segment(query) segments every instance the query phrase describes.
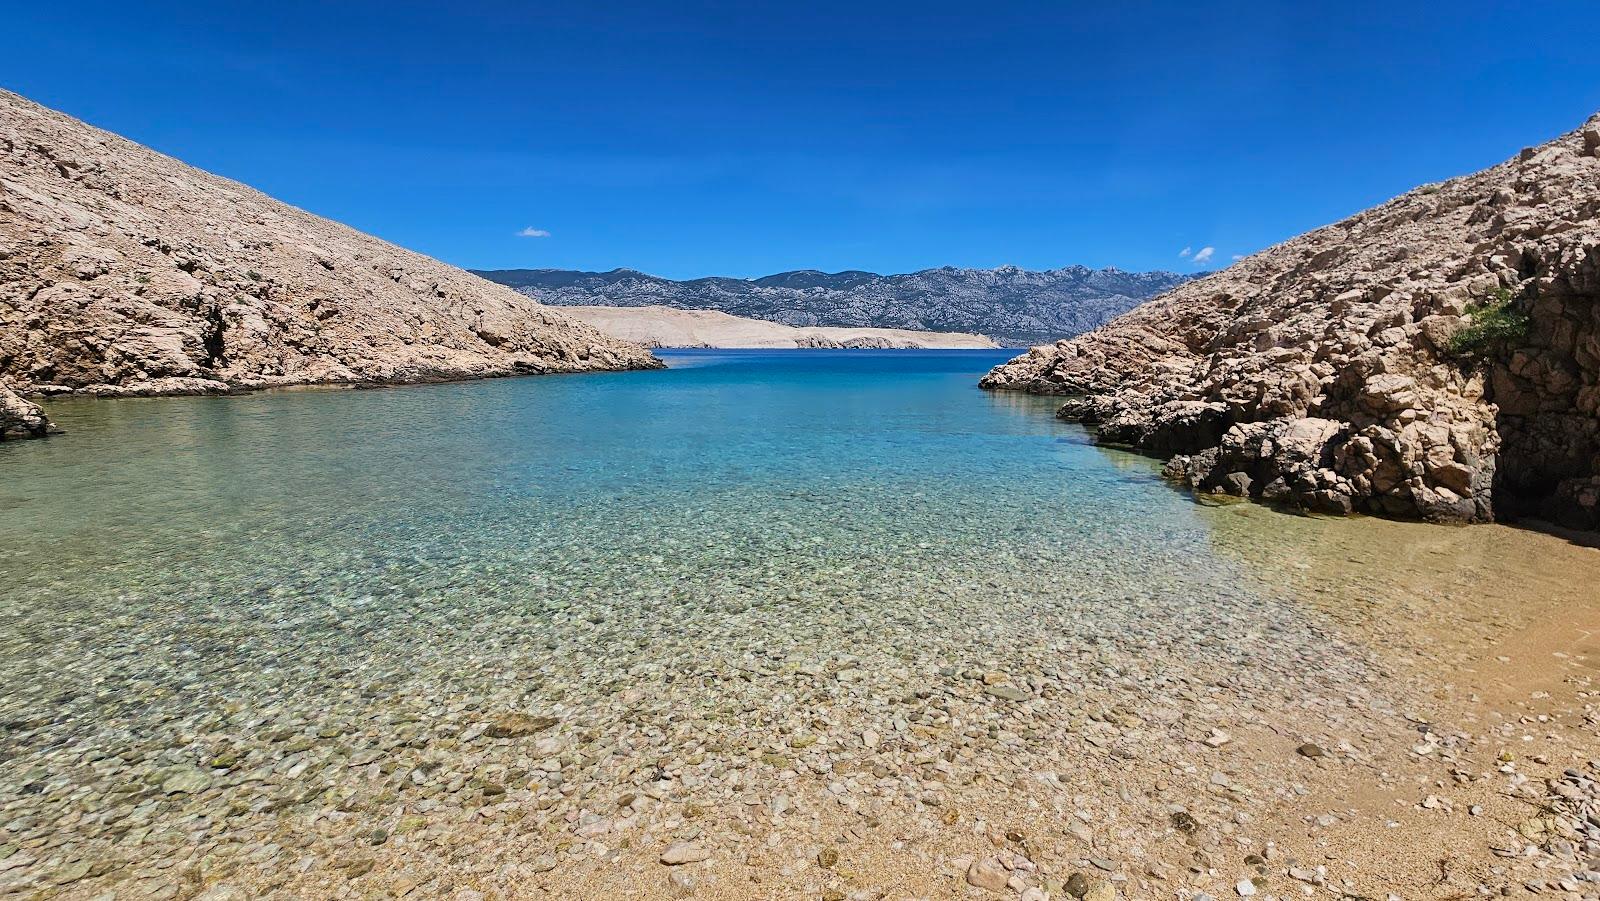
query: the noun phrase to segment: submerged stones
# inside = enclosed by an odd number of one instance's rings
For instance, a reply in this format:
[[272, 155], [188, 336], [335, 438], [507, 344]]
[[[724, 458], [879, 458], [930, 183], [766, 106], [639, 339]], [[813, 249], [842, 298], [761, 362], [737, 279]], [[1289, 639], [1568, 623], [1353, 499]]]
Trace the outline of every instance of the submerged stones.
[[[1092, 891], [1132, 898], [1226, 895], [1243, 872], [1323, 865], [1342, 894], [1370, 894], [1373, 880], [1313, 845], [1336, 831], [1386, 827], [1356, 819], [1318, 827], [1304, 813], [1347, 812], [1319, 793], [1333, 782], [1394, 773], [1403, 785], [1452, 779], [1451, 770], [1472, 752], [1431, 709], [1427, 756], [1410, 754], [1418, 727], [1392, 709], [1414, 698], [1392, 640], [1352, 640], [1337, 624], [1394, 626], [1398, 613], [1454, 614], [1459, 596], [1413, 591], [1371, 561], [1402, 557], [1428, 565], [1426, 585], [1460, 584], [1487, 570], [1522, 574], [1524, 561], [1481, 559], [1482, 571], [1434, 553], [1445, 542], [1434, 531], [1381, 523], [1387, 537], [1352, 547], [1338, 525], [1238, 508], [1193, 510], [1133, 460], [1083, 471], [1094, 479], [1030, 480], [1039, 463], [958, 457], [970, 481], [920, 490], [925, 473], [803, 486], [788, 472], [767, 493], [738, 477], [707, 491], [702, 473], [676, 483], [653, 462], [589, 472], [590, 446], [546, 470], [502, 445], [496, 460], [437, 473], [423, 491], [410, 442], [342, 453], [311, 447], [297, 478], [224, 511], [191, 507], [193, 493], [142, 491], [141, 527], [114, 546], [63, 541], [73, 531], [96, 532], [103, 514], [74, 509], [52, 492], [13, 507], [0, 545], [24, 562], [6, 577], [0, 608], [0, 895], [191, 897], [216, 884], [238, 886], [256, 897], [944, 897], [961, 891], [1006, 900], [1081, 897]], [[200, 471], [209, 493], [222, 464], [161, 461], [172, 442], [140, 460], [162, 476]], [[1493, 829], [1503, 818], [1497, 795], [1452, 789], [1463, 811], [1475, 800], [1486, 808], [1474, 822]], [[1359, 765], [1346, 768], [1292, 753], [1313, 736]], [[1050, 420], [1014, 419], [1053, 461]], [[1104, 497], [1117, 513], [1085, 520], [1063, 512]], [[1262, 846], [1311, 834], [1305, 848], [1275, 860]], [[328, 395], [343, 412], [394, 393]], [[248, 455], [258, 433], [247, 430], [224, 456]], [[1588, 835], [1538, 832], [1539, 848]], [[650, 493], [614, 490], [622, 477], [651, 483]], [[1522, 867], [1531, 840], [1520, 836], [1508, 866]], [[1428, 847], [1433, 833], [1379, 833]], [[297, 428], [315, 419], [316, 406], [296, 406]], [[1084, 874], [1080, 896], [1063, 888], [1066, 874]], [[1468, 619], [1441, 619], [1440, 643]], [[992, 891], [967, 884], [974, 861]], [[1314, 566], [1318, 589], [1295, 591]], [[354, 465], [377, 450], [387, 465]], [[1232, 743], [1207, 747], [1212, 727]], [[48, 484], [50, 473], [28, 470], [25, 479]]]
[[205, 791], [211, 784], [211, 776], [195, 767], [177, 767], [162, 773], [160, 779], [161, 790], [168, 795], [181, 794], [195, 794]]
[[489, 738], [523, 738], [543, 732], [557, 725], [560, 721], [554, 717], [516, 712], [498, 715], [487, 723], [482, 733]]

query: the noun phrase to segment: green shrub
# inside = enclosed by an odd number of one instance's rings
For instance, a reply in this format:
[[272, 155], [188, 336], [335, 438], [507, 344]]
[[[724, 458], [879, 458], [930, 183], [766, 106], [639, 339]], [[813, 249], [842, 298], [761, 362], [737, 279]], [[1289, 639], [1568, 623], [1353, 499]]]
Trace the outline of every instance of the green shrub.
[[1529, 327], [1529, 316], [1516, 306], [1512, 291], [1502, 288], [1495, 292], [1493, 299], [1468, 309], [1470, 324], [1450, 337], [1447, 351], [1450, 356], [1463, 360], [1479, 359], [1498, 346], [1523, 340], [1527, 335]]

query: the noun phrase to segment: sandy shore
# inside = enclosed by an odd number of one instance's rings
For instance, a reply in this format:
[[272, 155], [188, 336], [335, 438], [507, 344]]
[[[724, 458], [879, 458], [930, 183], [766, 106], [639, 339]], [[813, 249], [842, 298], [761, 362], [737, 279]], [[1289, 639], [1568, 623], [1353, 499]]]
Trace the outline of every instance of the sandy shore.
[[[1328, 520], [1288, 516], [1248, 503], [1213, 510], [1218, 547], [1249, 565], [1301, 572], [1300, 600], [1327, 637], [1378, 667], [1341, 697], [1293, 692], [1264, 697], [1225, 676], [1206, 691], [1172, 685], [1170, 695], [1104, 696], [1064, 715], [1084, 741], [1052, 769], [965, 780], [908, 796], [880, 782], [881, 794], [849, 777], [809, 793], [788, 812], [757, 804], [721, 829], [678, 817], [644, 847], [620, 847], [526, 891], [526, 896], [884, 899], [1021, 898], [1366, 898], [1453, 899], [1486, 896], [1600, 897], [1600, 884], [1579, 875], [1594, 868], [1600, 749], [1600, 551], [1545, 534], [1502, 526], [1448, 528], [1375, 520]], [[1038, 739], [1049, 718], [1013, 717], [1013, 750]], [[661, 856], [677, 841], [710, 855], [704, 862], [667, 866]], [[930, 757], [969, 757], [966, 745], [934, 741]], [[1277, 557], [1285, 530], [1304, 543], [1300, 559]], [[1188, 708], [1182, 729], [1161, 732], [1171, 704]], [[1004, 674], [973, 674], [981, 683]], [[1367, 574], [1352, 581], [1352, 563]]]
[[609, 336], [651, 347], [768, 348], [842, 347], [924, 349], [979, 349], [999, 347], [994, 341], [983, 335], [872, 328], [809, 327], [805, 328], [730, 315], [719, 311], [683, 310], [662, 306], [628, 307], [594, 306], [565, 306], [558, 308], [564, 314], [590, 324]]

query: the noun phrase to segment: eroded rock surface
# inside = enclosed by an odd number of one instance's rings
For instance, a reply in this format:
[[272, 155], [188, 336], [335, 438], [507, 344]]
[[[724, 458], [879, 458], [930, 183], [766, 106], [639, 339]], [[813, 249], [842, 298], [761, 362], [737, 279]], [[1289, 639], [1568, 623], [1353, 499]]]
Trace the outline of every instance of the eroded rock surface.
[[37, 405], [21, 397], [5, 385], [0, 382], [0, 441], [18, 438], [41, 437], [48, 433], [51, 429], [49, 421]]
[[19, 393], [159, 394], [213, 392], [303, 383], [393, 383], [537, 373], [638, 368], [660, 365], [647, 351], [565, 318], [502, 286], [274, 200], [249, 187], [217, 177], [0, 90], [0, 375]]
[[[1489, 170], [1416, 189], [1383, 205], [1263, 251], [1211, 276], [1181, 286], [1087, 335], [1036, 348], [986, 375], [983, 386], [1071, 396], [1058, 415], [1098, 427], [1100, 439], [1169, 458], [1168, 475], [1199, 490], [1270, 499], [1317, 511], [1370, 513], [1470, 523], [1514, 515], [1540, 515], [1576, 528], [1600, 528], [1600, 219], [1600, 115], [1583, 127]], [[1491, 341], [1465, 342], [1462, 330], [1486, 324], [1498, 305], [1527, 324]]]

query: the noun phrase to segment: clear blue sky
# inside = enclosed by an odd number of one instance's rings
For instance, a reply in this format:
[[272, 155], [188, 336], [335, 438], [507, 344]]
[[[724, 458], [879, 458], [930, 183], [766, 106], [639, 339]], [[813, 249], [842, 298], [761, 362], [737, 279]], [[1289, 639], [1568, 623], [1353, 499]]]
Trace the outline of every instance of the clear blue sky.
[[1600, 107], [1600, 2], [1302, 3], [707, 2], [161, 3], [89, 1], [12, 4], [0, 40], [0, 85], [186, 160], [404, 245], [466, 267], [636, 268], [669, 276], [756, 275], [792, 268], [906, 270], [942, 265], [1052, 267], [1195, 268], [1180, 250], [1215, 247], [1212, 267], [1427, 182], [1480, 168], [1573, 127]]

